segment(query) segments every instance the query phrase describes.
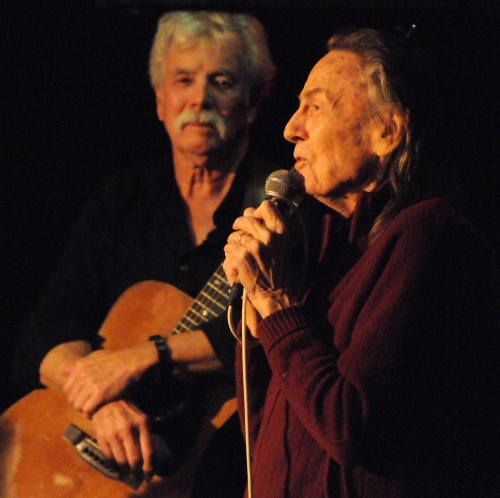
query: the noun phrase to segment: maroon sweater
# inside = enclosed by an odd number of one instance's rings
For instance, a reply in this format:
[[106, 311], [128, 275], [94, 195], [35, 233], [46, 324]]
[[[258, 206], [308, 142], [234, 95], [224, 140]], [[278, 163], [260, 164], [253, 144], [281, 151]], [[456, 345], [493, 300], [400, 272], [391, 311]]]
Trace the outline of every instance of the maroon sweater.
[[[339, 260], [345, 257], [328, 228], [324, 253], [314, 285], [304, 303], [275, 313], [263, 320], [258, 328], [260, 344], [249, 344], [249, 403], [253, 498], [368, 497], [372, 498], [419, 497], [485, 497], [491, 455], [487, 455], [486, 443], [491, 441], [491, 371], [494, 281], [493, 251], [472, 225], [441, 198], [417, 203], [398, 214], [378, 240], [368, 247], [340, 280], [337, 276]], [[366, 236], [362, 221], [366, 214], [359, 205], [351, 227], [350, 242], [360, 242]], [[237, 346], [237, 370], [240, 417], [242, 413], [241, 347]]]

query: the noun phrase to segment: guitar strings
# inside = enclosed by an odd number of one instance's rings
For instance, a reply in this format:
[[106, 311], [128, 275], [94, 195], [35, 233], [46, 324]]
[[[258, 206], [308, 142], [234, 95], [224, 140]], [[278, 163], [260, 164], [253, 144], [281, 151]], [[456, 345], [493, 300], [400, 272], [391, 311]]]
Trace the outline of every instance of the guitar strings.
[[225, 275], [221, 264], [193, 301], [191, 305], [174, 329], [172, 333], [179, 334], [195, 330], [199, 325], [219, 316], [226, 310], [227, 305], [229, 298], [230, 287]]

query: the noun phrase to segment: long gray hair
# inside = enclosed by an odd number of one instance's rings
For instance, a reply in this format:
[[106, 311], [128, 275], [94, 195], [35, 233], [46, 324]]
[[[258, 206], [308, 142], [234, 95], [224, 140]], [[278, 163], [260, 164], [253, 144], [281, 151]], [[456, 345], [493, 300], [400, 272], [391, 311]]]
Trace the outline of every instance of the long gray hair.
[[429, 62], [418, 49], [402, 36], [389, 36], [372, 29], [357, 29], [357, 30], [336, 34], [328, 40], [328, 50], [341, 49], [353, 51], [362, 57], [362, 71], [368, 85], [368, 113], [372, 116], [381, 115], [381, 111], [390, 107], [392, 111], [399, 115], [404, 125], [401, 144], [390, 154], [383, 166], [384, 170], [383, 176], [390, 181], [392, 196], [373, 226], [370, 236], [372, 240], [380, 234], [399, 211], [404, 207], [415, 202], [434, 191], [438, 184], [439, 171], [444, 160], [440, 151], [442, 145], [441, 114], [437, 90]]

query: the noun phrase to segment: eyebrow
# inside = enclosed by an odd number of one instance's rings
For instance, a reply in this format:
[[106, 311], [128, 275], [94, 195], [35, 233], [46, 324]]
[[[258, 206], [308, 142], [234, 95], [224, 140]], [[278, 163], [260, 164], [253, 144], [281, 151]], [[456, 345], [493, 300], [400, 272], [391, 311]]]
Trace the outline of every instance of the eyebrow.
[[299, 101], [305, 98], [308, 98], [314, 96], [318, 94], [327, 94], [327, 92], [323, 89], [319, 87], [316, 87], [309, 90], [298, 95], [298, 97], [297, 97]]
[[325, 95], [327, 99], [331, 102], [332, 108], [336, 106], [342, 96], [342, 91], [336, 96], [328, 90], [320, 87], [315, 87], [311, 89], [298, 95], [299, 102], [304, 99], [306, 99], [320, 94]]
[[[220, 68], [222, 69], [217, 69], [209, 73], [209, 77], [227, 76], [233, 79], [237, 80], [237, 73], [232, 70], [224, 68]], [[196, 73], [196, 69], [191, 69], [183, 67], [176, 67], [172, 74], [175, 75], [173, 76], [191, 74]]]
[[194, 71], [183, 67], [176, 67], [172, 73], [174, 75], [184, 74], [193, 72]]

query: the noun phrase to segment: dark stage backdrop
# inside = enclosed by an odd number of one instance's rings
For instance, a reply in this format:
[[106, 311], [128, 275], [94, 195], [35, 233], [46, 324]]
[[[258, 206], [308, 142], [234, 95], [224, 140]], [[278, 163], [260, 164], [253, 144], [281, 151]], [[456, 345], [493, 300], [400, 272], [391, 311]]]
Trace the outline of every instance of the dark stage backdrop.
[[498, 52], [494, 49], [499, 26], [499, 13], [496, 1], [456, 2], [445, 1], [291, 0], [177, 1], [1, 0], [2, 61], [1, 130], [2, 190], [1, 194], [2, 218], [0, 360], [2, 391], [8, 402], [16, 394], [8, 393], [9, 359], [19, 328], [53, 271], [71, 226], [88, 196], [102, 178], [142, 157], [164, 149], [166, 142], [162, 128], [156, 119], [153, 95], [147, 78], [147, 58], [158, 15], [164, 11], [179, 8], [216, 8], [246, 11], [256, 15], [268, 29], [271, 49], [279, 70], [274, 95], [264, 107], [253, 135], [262, 153], [287, 166], [292, 164], [292, 150], [282, 137], [283, 126], [296, 107], [298, 93], [312, 64], [324, 53], [327, 37], [338, 28], [354, 25], [390, 29], [415, 23], [424, 46], [433, 56], [449, 121], [448, 137], [454, 148], [459, 178], [489, 230], [496, 230], [498, 207], [497, 153], [498, 79], [494, 76], [498, 63]]

